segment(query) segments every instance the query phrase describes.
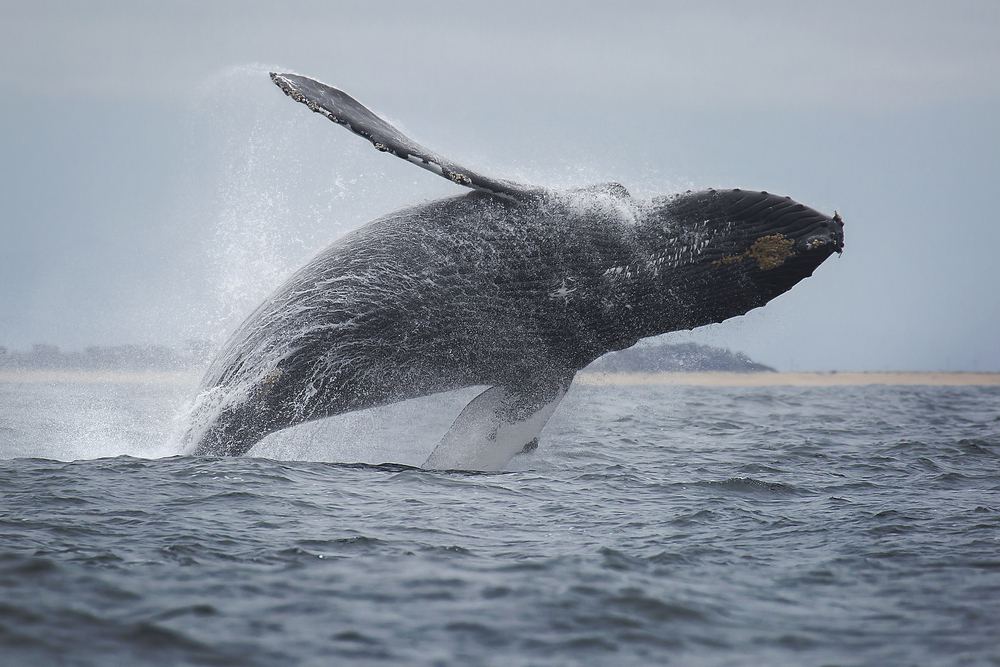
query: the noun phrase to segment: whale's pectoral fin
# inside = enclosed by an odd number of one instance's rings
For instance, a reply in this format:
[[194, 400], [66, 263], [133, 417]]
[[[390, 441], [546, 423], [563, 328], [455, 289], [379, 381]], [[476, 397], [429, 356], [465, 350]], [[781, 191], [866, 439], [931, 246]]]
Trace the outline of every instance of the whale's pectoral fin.
[[561, 382], [535, 386], [527, 390], [522, 388], [514, 389], [498, 386], [490, 388], [480, 394], [467, 405], [422, 467], [427, 469], [499, 471], [517, 454], [523, 451], [533, 443], [537, 444], [536, 438], [566, 393], [572, 378], [568, 378]]
[[346, 93], [340, 90], [303, 76], [283, 73], [270, 73], [272, 80], [286, 95], [370, 141], [377, 150], [390, 153], [449, 179], [457, 184], [513, 199], [520, 199], [541, 194], [543, 189], [500, 179], [495, 179], [476, 172], [436, 154], [415, 142]]

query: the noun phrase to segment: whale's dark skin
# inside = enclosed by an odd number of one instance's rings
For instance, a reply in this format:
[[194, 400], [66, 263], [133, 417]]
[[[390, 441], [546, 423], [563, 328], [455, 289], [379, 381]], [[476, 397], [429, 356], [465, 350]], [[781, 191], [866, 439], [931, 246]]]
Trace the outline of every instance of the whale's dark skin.
[[537, 435], [578, 370], [605, 353], [629, 347], [642, 338], [716, 322], [748, 312], [791, 288], [843, 245], [843, 223], [785, 197], [756, 191], [710, 190], [638, 202], [617, 183], [561, 193], [489, 178], [450, 162], [418, 146], [342, 92], [301, 76], [271, 75], [284, 92], [370, 140], [379, 149], [410, 160], [478, 191], [409, 208], [372, 222], [338, 240], [287, 281], [242, 324], [207, 372], [190, 441], [200, 454], [240, 455], [269, 433], [302, 422], [476, 384], [491, 387], [469, 405], [425, 466], [436, 468], [499, 468]]

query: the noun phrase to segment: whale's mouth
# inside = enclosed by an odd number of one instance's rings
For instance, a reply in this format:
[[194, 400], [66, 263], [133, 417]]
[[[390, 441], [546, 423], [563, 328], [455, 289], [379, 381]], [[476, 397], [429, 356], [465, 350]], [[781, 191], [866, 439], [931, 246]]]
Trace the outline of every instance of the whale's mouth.
[[816, 222], [801, 230], [794, 232], [787, 230], [769, 232], [757, 236], [743, 252], [725, 254], [721, 258], [712, 260], [711, 265], [717, 268], [741, 264], [748, 268], [753, 268], [762, 272], [772, 271], [781, 267], [793, 257], [805, 255], [818, 258], [817, 264], [834, 252], [842, 253], [844, 247], [843, 222], [839, 215], [835, 213], [833, 218]]
[[711, 190], [684, 194], [655, 201], [654, 213], [641, 227], [644, 243], [667, 249], [656, 255], [666, 257], [659, 280], [661, 317], [655, 323], [662, 331], [696, 327], [741, 315], [770, 301], [813, 273], [828, 257], [844, 248], [843, 221], [838, 214], [828, 216], [788, 198], [764, 192], [737, 190]]
[[823, 216], [799, 227], [762, 235], [751, 244], [738, 268], [743, 275], [739, 280], [752, 295], [750, 300], [760, 305], [792, 288], [797, 283], [812, 275], [820, 265], [834, 253], [842, 254], [844, 247], [843, 221], [836, 212], [832, 218]]
[[832, 217], [828, 220], [820, 231], [811, 233], [804, 236], [801, 245], [805, 251], [828, 249], [839, 254], [843, 254], [844, 246], [844, 222], [839, 213], [835, 211]]

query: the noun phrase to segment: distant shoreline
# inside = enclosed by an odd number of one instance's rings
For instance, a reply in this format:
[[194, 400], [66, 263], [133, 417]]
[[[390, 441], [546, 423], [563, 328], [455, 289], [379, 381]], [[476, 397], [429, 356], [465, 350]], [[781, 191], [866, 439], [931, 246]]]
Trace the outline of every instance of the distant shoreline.
[[603, 386], [660, 385], [738, 387], [794, 386], [805, 387], [894, 385], [911, 386], [1000, 386], [1000, 373], [992, 372], [751, 372], [747, 373], [727, 372], [630, 373], [595, 373], [585, 372], [577, 375], [575, 381], [581, 384]]
[[68, 369], [1, 369], [0, 374], [0, 383], [23, 383], [34, 384], [57, 383], [98, 384], [105, 383], [138, 384], [194, 384], [200, 379], [202, 371], [183, 370], [167, 371]]
[[[644, 386], [649, 385], [747, 387], [792, 386], [809, 387], [882, 385], [917, 386], [1000, 386], [1000, 372], [748, 372], [744, 373], [707, 371], [703, 372], [618, 373], [580, 372], [574, 382], [589, 386]], [[135, 384], [196, 385], [202, 374], [201, 370], [154, 371], [76, 370], [72, 369], [2, 369], [0, 373], [0, 383], [62, 383], [99, 384], [104, 383]]]

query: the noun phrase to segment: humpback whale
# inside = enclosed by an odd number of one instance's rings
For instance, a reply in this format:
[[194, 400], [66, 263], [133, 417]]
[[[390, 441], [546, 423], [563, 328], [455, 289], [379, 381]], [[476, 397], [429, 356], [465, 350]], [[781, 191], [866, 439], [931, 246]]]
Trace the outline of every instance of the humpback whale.
[[272, 80], [287, 96], [371, 142], [374, 148], [413, 163], [472, 191], [408, 208], [373, 221], [337, 240], [279, 287], [236, 330], [205, 374], [185, 441], [190, 450], [203, 455], [242, 455], [268, 434], [303, 422], [474, 385], [488, 387], [467, 405], [424, 464], [425, 468], [496, 470], [533, 443], [566, 392], [576, 372], [609, 351], [624, 349], [647, 337], [722, 321], [763, 305], [808, 276], [828, 257], [843, 250], [843, 222], [836, 213], [831, 217], [786, 197], [759, 191], [710, 189], [639, 200], [617, 182], [561, 191], [487, 176], [419, 145], [343, 91], [300, 75], [271, 73]]

